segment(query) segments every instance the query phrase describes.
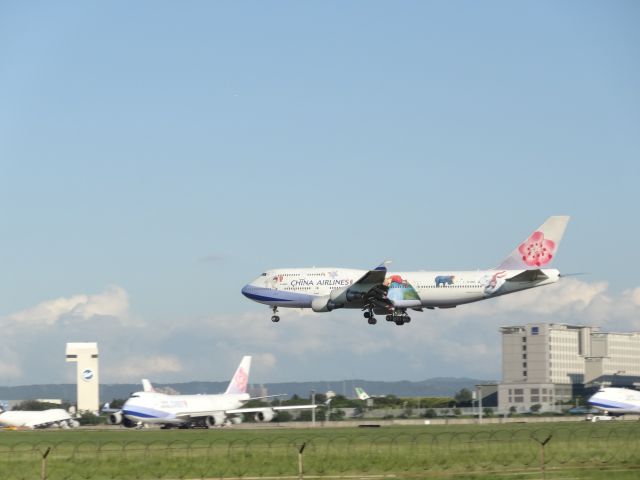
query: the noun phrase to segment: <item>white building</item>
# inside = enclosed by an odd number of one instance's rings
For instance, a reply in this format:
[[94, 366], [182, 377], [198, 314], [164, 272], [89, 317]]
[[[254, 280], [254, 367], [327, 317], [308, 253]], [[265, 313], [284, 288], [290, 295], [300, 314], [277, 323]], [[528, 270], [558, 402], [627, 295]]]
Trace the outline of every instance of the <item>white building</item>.
[[98, 350], [97, 343], [66, 343], [66, 361], [77, 363], [76, 373], [77, 391], [77, 408], [78, 412], [88, 411], [91, 412], [98, 412], [99, 408], [99, 382], [98, 359]]
[[498, 389], [498, 408], [503, 413], [514, 407], [520, 412], [529, 411], [532, 405], [540, 404], [543, 410], [552, 410], [556, 404], [570, 399], [586, 385], [605, 384], [632, 384], [640, 379], [640, 333], [603, 333], [596, 327], [556, 324], [529, 324], [522, 326], [501, 327], [503, 355], [503, 380]]

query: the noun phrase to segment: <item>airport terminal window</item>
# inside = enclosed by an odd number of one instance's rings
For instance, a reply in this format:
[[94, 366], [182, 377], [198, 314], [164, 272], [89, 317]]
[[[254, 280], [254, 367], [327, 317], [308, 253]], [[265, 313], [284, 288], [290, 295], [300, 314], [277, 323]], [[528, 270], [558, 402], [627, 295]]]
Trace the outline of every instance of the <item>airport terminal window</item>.
[[524, 403], [524, 398], [522, 397], [516, 397], [514, 398], [515, 402], [516, 403]]
[[522, 355], [522, 359], [527, 359], [527, 354], [525, 353], [523, 354]]
[[523, 371], [523, 377], [526, 377], [527, 375], [527, 371]]
[[525, 362], [524, 361], [522, 365], [524, 369], [525, 368], [527, 367], [527, 363]]
[[522, 342], [526, 342], [526, 337], [522, 337]]
[[515, 389], [514, 392], [515, 395], [523, 395], [524, 392], [523, 389], [519, 388], [521, 389]]
[[531, 396], [531, 402], [539, 403], [537, 402], [541, 401], [539, 400], [539, 396]]
[[532, 388], [530, 393], [533, 395], [535, 395], [539, 394], [539, 389], [537, 388]]

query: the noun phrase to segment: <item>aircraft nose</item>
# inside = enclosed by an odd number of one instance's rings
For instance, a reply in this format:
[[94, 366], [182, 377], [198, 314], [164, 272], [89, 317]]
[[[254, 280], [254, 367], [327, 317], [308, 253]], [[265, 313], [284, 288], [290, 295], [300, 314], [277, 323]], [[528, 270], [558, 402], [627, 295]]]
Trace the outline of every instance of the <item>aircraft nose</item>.
[[250, 297], [249, 293], [251, 288], [251, 284], [247, 284], [242, 288], [241, 292], [245, 297], [250, 298]]

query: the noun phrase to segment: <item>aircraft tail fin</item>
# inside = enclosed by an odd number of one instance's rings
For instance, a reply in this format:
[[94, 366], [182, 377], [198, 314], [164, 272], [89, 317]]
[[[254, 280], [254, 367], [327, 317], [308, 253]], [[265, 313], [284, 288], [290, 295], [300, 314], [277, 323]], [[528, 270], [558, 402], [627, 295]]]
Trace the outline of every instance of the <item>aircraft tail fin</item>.
[[251, 356], [244, 356], [241, 361], [224, 394], [237, 394], [246, 393], [247, 389], [249, 375], [251, 363]]
[[142, 379], [141, 382], [143, 387], [143, 391], [146, 392], [155, 392], [155, 390], [153, 386], [150, 381], [151, 380], [146, 379]]
[[504, 259], [496, 269], [503, 270], [538, 269], [551, 263], [557, 252], [561, 240], [570, 217], [568, 216], [551, 216], [525, 240]]
[[364, 390], [363, 388], [359, 387], [355, 387], [355, 391], [358, 398], [358, 399], [362, 400], [366, 400], [370, 398], [371, 398]]

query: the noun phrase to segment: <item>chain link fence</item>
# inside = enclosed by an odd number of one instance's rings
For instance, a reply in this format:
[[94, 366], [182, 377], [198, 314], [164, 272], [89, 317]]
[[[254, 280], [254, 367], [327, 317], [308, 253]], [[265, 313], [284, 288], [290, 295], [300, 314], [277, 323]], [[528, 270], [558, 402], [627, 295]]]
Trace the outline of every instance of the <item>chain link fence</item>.
[[382, 431], [375, 435], [352, 433], [324, 435], [305, 432], [252, 438], [250, 431], [241, 441], [222, 438], [164, 442], [61, 442], [53, 444], [24, 442], [4, 446], [0, 438], [0, 478], [8, 480], [37, 478], [53, 480], [90, 479], [199, 479], [261, 477], [347, 476], [354, 475], [438, 476], [459, 473], [475, 473], [562, 470], [593, 468], [640, 468], [640, 425], [633, 424], [607, 428], [554, 428], [497, 430], [468, 432], [429, 432], [387, 435]]

